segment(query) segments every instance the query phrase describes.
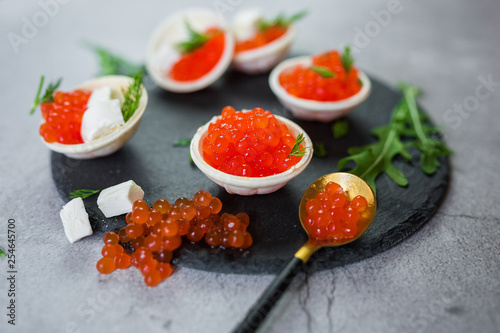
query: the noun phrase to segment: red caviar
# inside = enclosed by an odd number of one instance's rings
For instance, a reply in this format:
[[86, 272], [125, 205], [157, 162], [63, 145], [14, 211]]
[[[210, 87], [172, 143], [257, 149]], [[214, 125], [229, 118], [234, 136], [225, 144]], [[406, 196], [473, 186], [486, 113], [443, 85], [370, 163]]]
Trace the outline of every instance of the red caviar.
[[182, 56], [171, 68], [169, 74], [170, 78], [176, 81], [190, 81], [197, 80], [209, 73], [217, 64], [221, 58], [223, 54], [225, 46], [225, 37], [223, 31], [216, 28], [212, 28], [205, 31], [211, 38], [200, 47], [193, 51]]
[[300, 161], [301, 157], [289, 155], [297, 139], [291, 135], [287, 126], [278, 122], [272, 113], [261, 108], [256, 108], [249, 112], [237, 111], [231, 106], [227, 106], [222, 111], [222, 116], [216, 121], [209, 125], [207, 134], [202, 143], [203, 157], [206, 162], [213, 167], [226, 173], [239, 176], [256, 177], [268, 176], [284, 172]]
[[286, 33], [287, 29], [283, 27], [279, 26], [273, 26], [263, 31], [260, 31], [251, 38], [246, 40], [237, 42], [235, 48], [235, 53], [246, 51], [260, 47], [270, 43], [274, 41], [282, 36]]
[[358, 73], [357, 69], [353, 67], [346, 73], [341, 60], [339, 52], [335, 51], [330, 51], [325, 53], [313, 56], [312, 66], [324, 67], [334, 73], [334, 77], [324, 78], [319, 74], [307, 67], [300, 65], [284, 70], [279, 77], [279, 82], [288, 93], [300, 98], [321, 101], [339, 101], [350, 97], [359, 92], [361, 88], [361, 84], [358, 79]]
[[41, 110], [42, 116], [45, 121], [40, 127], [39, 132], [45, 141], [49, 143], [57, 142], [63, 144], [79, 144], [83, 142], [80, 132], [83, 114], [87, 108], [87, 103], [91, 93], [88, 91], [76, 90], [72, 92], [55, 91], [53, 103], [41, 103]]
[[[132, 265], [142, 272], [146, 286], [154, 287], [171, 275], [173, 268], [172, 264], [173, 252], [182, 245], [182, 235], [192, 242], [198, 242], [204, 239], [209, 246], [216, 247], [222, 246], [228, 248], [246, 249], [252, 245], [253, 239], [247, 229], [249, 222], [248, 214], [240, 213], [236, 215], [226, 214], [218, 215], [222, 207], [221, 201], [208, 192], [201, 190], [195, 194], [194, 199], [178, 198], [173, 205], [165, 199], [159, 199], [154, 203], [152, 208], [143, 200], [134, 201], [131, 216], [142, 216], [146, 211], [149, 219], [144, 223], [142, 217], [140, 223], [130, 220], [118, 233], [112, 232], [106, 233], [103, 238], [104, 245], [101, 252], [103, 257], [97, 262], [96, 267], [101, 274], [109, 274], [117, 269], [126, 269]], [[159, 220], [152, 225], [148, 222], [157, 218], [159, 213]], [[202, 211], [203, 217], [198, 217]]]
[[304, 225], [310, 236], [320, 241], [341, 241], [354, 238], [358, 235], [358, 230], [363, 227], [360, 223], [360, 214], [367, 209], [367, 200], [362, 196], [357, 196], [350, 202], [341, 186], [330, 181], [325, 187], [323, 191], [317, 194], [315, 198], [309, 199], [306, 203], [306, 210], [307, 212]]

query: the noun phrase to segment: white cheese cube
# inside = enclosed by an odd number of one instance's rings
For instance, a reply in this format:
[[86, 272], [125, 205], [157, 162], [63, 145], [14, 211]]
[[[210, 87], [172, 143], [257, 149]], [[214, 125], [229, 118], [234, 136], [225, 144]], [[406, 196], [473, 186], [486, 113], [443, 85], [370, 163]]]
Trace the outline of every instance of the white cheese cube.
[[154, 69], [159, 72], [169, 72], [172, 67], [178, 60], [181, 56], [179, 52], [174, 48], [173, 44], [168, 43], [164, 43], [159, 49], [155, 55], [155, 59], [154, 63], [157, 68]]
[[125, 182], [108, 188], [101, 191], [99, 196], [97, 202], [99, 208], [107, 218], [127, 213], [132, 211], [132, 206], [133, 202], [144, 197], [144, 191], [134, 181], [130, 180]]
[[263, 19], [262, 11], [256, 8], [254, 9], [248, 9], [242, 10], [235, 14], [233, 21], [232, 30], [236, 40], [241, 41], [247, 40], [253, 37], [257, 32], [257, 26], [259, 21]]
[[121, 126], [125, 124], [121, 110], [120, 103], [118, 99], [112, 100], [94, 100], [83, 115], [81, 129], [81, 135], [84, 142], [95, 140], [110, 134], [120, 129]]
[[88, 215], [85, 209], [82, 198], [75, 198], [63, 206], [62, 210], [60, 211], [60, 215], [63, 225], [66, 236], [71, 243], [75, 242], [86, 236], [92, 235], [93, 232], [90, 224]]
[[111, 100], [111, 87], [107, 86], [104, 86], [104, 87], [93, 90], [87, 104], [88, 107], [92, 106], [96, 101], [104, 101]]

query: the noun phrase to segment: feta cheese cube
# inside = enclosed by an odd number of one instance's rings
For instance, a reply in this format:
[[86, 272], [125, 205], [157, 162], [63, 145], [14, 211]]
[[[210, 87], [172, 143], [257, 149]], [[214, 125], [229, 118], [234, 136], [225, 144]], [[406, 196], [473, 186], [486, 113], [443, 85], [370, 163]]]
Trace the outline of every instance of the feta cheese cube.
[[125, 124], [121, 110], [119, 99], [107, 100], [97, 100], [96, 98], [88, 108], [83, 115], [81, 129], [81, 135], [84, 142], [87, 142], [95, 140], [110, 134], [118, 130], [121, 126]]
[[85, 209], [82, 198], [75, 198], [70, 201], [64, 206], [60, 212], [60, 218], [61, 218], [66, 236], [71, 243], [75, 242], [86, 236], [92, 235], [93, 231], [90, 224], [88, 215]]
[[87, 104], [88, 107], [92, 106], [96, 101], [104, 101], [111, 100], [111, 87], [107, 86], [104, 86], [104, 87], [93, 90]]
[[263, 19], [262, 11], [256, 7], [252, 9], [246, 9], [236, 13], [234, 18], [232, 27], [233, 33], [237, 41], [242, 41], [247, 40], [251, 38], [258, 32], [257, 29], [258, 22]]
[[144, 191], [134, 181], [130, 180], [125, 182], [108, 188], [101, 191], [97, 200], [97, 203], [99, 208], [107, 218], [124, 214], [132, 211], [132, 206], [133, 202], [144, 197]]

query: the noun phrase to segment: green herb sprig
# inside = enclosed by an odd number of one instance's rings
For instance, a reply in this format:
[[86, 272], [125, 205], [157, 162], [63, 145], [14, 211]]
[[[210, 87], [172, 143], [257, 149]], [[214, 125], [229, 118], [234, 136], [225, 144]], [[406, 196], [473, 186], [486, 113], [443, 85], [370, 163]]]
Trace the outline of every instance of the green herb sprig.
[[412, 160], [408, 148], [412, 146], [421, 151], [421, 168], [427, 174], [433, 174], [440, 164], [439, 157], [450, 155], [452, 151], [440, 138], [428, 136], [433, 133], [439, 132], [440, 128], [430, 124], [427, 117], [417, 109], [416, 100], [418, 89], [404, 83], [401, 87], [404, 96], [402, 100], [395, 108], [387, 125], [373, 129], [371, 133], [379, 140], [363, 147], [353, 147], [348, 149], [349, 156], [340, 160], [338, 164], [339, 171], [343, 169], [350, 160], [356, 163], [355, 168], [349, 171], [363, 179], [376, 191], [375, 180], [379, 175], [384, 173], [399, 186], [406, 186], [408, 181], [404, 174], [394, 166], [393, 159], [399, 155], [407, 161]]
[[349, 129], [349, 122], [346, 120], [341, 119], [336, 121], [332, 124], [331, 129], [333, 136], [336, 139], [340, 139], [348, 135]]
[[77, 190], [70, 193], [70, 198], [77, 198], [79, 197], [83, 199], [87, 198], [96, 194], [100, 192], [102, 190], [95, 190], [83, 189], [79, 189], [81, 190]]
[[191, 139], [189, 138], [182, 138], [177, 140], [173, 143], [174, 148], [175, 147], [182, 147], [189, 146], [191, 142]]
[[141, 65], [136, 65], [120, 56], [104, 48], [90, 43], [85, 44], [92, 50], [93, 50], [98, 57], [100, 62], [100, 71], [99, 75], [124, 75], [132, 77], [137, 73], [142, 70], [144, 71], [145, 66]]
[[354, 63], [354, 59], [351, 54], [351, 51], [350, 46], [345, 46], [344, 50], [341, 56], [341, 59], [342, 65], [346, 73], [349, 73]]
[[313, 156], [320, 158], [325, 158], [328, 154], [324, 144], [320, 142], [317, 142], [313, 144]]
[[190, 53], [203, 46], [210, 38], [210, 36], [196, 31], [186, 19], [185, 24], [187, 31], [188, 29], [189, 36], [188, 40], [176, 44], [176, 47], [181, 54], [186, 54]]
[[312, 66], [308, 69], [318, 74], [319, 75], [323, 78], [334, 78], [338, 75], [336, 73], [325, 67], [319, 66]]
[[302, 18], [308, 14], [308, 10], [304, 10], [302, 11], [297, 13], [287, 18], [283, 13], [280, 13], [277, 17], [273, 19], [268, 21], [264, 20], [259, 21], [257, 28], [261, 31], [264, 31], [274, 26], [278, 26], [283, 28], [287, 28], [289, 25]]
[[301, 145], [304, 141], [305, 139], [303, 133], [300, 133], [297, 137], [295, 142], [287, 158], [291, 156], [301, 157], [305, 154], [306, 150], [309, 147], [301, 147]]
[[55, 91], [60, 85], [62, 81], [62, 78], [60, 78], [54, 83], [49, 83], [49, 84], [45, 91], [44, 95], [40, 99], [40, 96], [43, 86], [45, 78], [42, 74], [40, 81], [36, 96], [31, 109], [30, 114], [30, 115], [34, 113], [35, 110], [40, 104], [45, 103], [52, 103], [54, 100], [53, 95]]
[[6, 256], [3, 250], [0, 248], [0, 257], [5, 257]]
[[124, 101], [121, 107], [121, 109], [124, 121], [127, 122], [133, 115], [138, 108], [140, 99], [141, 99], [143, 87], [142, 82], [142, 71], [139, 71], [133, 78], [133, 82], [129, 86], [127, 90], [123, 89], [122, 90], [124, 97]]

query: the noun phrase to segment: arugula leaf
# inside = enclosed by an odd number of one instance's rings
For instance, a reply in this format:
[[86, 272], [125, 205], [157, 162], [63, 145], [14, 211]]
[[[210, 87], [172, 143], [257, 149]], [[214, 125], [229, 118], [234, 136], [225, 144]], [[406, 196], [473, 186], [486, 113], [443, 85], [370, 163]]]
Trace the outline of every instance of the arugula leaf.
[[125, 122], [127, 122], [133, 115], [137, 109], [139, 104], [140, 99], [142, 95], [142, 91], [143, 87], [142, 82], [142, 69], [133, 78], [133, 82], [129, 86], [127, 90], [123, 89], [122, 90], [125, 99], [123, 104], [121, 107], [122, 114]]
[[350, 46], [346, 45], [348, 46], [345, 46], [344, 51], [341, 56], [341, 59], [342, 65], [346, 73], [349, 73], [354, 63], [354, 59], [351, 54]]
[[305, 139], [303, 133], [300, 133], [296, 138], [296, 140], [293, 146], [291, 151], [287, 157], [294, 156], [300, 157], [304, 155], [306, 150], [309, 147], [300, 147], [300, 146], [304, 141]]
[[405, 84], [401, 84], [401, 88], [405, 97], [406, 104], [411, 122], [412, 128], [416, 134], [417, 140], [409, 144], [414, 145], [421, 153], [421, 169], [427, 174], [431, 174], [435, 173], [437, 168], [440, 164], [439, 159], [440, 156], [446, 156], [454, 153], [444, 142], [443, 142], [428, 136], [428, 132], [434, 129], [428, 126], [426, 128], [421, 122], [421, 118], [416, 103], [415, 98], [418, 94], [418, 90], [414, 87]]
[[344, 137], [348, 134], [349, 130], [349, 122], [346, 120], [337, 120], [332, 124], [331, 129], [333, 135], [335, 139], [339, 139]]
[[100, 61], [100, 71], [99, 75], [124, 75], [132, 77], [139, 71], [144, 70], [145, 66], [136, 65], [115, 54], [104, 48], [87, 42], [87, 46], [96, 53]]
[[399, 186], [406, 186], [408, 181], [402, 172], [393, 165], [393, 159], [398, 155], [409, 161], [411, 156], [406, 148], [414, 146], [421, 151], [421, 168], [427, 174], [433, 174], [440, 164], [439, 157], [449, 155], [453, 153], [440, 139], [428, 135], [438, 132], [440, 128], [426, 124], [430, 119], [418, 110], [415, 99], [418, 94], [418, 89], [403, 83], [402, 87], [404, 98], [394, 109], [389, 124], [373, 129], [371, 133], [379, 140], [366, 146], [350, 148], [348, 152], [350, 156], [341, 159], [338, 164], [338, 169], [344, 169], [347, 163], [352, 161], [356, 163], [355, 168], [349, 171], [363, 179], [376, 191], [375, 180], [380, 174], [385, 173]]
[[203, 34], [194, 30], [194, 29], [186, 19], [185, 24], [187, 29], [189, 33], [189, 39], [186, 41], [178, 43], [176, 46], [178, 50], [181, 54], [186, 54], [190, 53], [203, 46], [210, 38], [210, 36], [206, 34]]
[[60, 77], [56, 83], [49, 83], [49, 84], [42, 98], [40, 98], [40, 94], [43, 87], [45, 77], [42, 74], [40, 81], [36, 96], [31, 109], [30, 114], [31, 115], [33, 114], [35, 110], [40, 104], [45, 103], [50, 103], [54, 102], [53, 95], [55, 91], [60, 85], [62, 81], [62, 77], [61, 79]]
[[322, 77], [323, 78], [333, 78], [337, 76], [337, 74], [329, 69], [325, 67], [319, 66], [312, 66], [308, 69], [316, 73]]
[[77, 190], [70, 193], [70, 198], [76, 198], [80, 197], [83, 199], [87, 198], [100, 192], [100, 190], [95, 190], [83, 189], [79, 189], [81, 190]]
[[191, 139], [189, 138], [182, 138], [177, 140], [173, 143], [174, 148], [175, 147], [180, 147], [189, 146], [191, 142]]
[[319, 142], [313, 144], [313, 156], [320, 158], [325, 158], [328, 154], [325, 147], [323, 143]]
[[257, 27], [259, 31], [264, 31], [272, 27], [277, 26], [282, 28], [286, 28], [291, 24], [307, 15], [308, 11], [307, 10], [303, 10], [303, 11], [297, 13], [293, 15], [288, 18], [282, 13], [279, 14], [275, 19], [267, 21], [266, 20], [262, 20], [259, 22]]

